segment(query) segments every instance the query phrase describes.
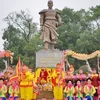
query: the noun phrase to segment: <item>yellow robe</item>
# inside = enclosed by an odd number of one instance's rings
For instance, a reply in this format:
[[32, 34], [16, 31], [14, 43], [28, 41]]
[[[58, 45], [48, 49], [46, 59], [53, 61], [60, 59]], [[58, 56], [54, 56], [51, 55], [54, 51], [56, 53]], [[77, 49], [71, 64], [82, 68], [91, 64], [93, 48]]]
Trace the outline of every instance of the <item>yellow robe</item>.
[[1, 91], [0, 98], [3, 97], [5, 97], [5, 95], [7, 92], [7, 87], [4, 85], [3, 85], [0, 90]]
[[22, 74], [20, 85], [20, 91], [21, 99], [27, 100], [31, 100], [33, 97], [33, 79], [34, 75], [32, 74], [31, 74], [28, 70], [25, 74], [24, 78]]
[[15, 88], [15, 91], [12, 87], [11, 85], [9, 88], [9, 91], [10, 97], [13, 97], [13, 93], [14, 93], [14, 97], [18, 97], [19, 95], [19, 88]]
[[81, 97], [83, 98], [83, 90], [82, 86], [78, 87], [77, 85], [75, 88], [76, 95], [77, 99], [79, 95]]
[[90, 89], [87, 84], [86, 86], [85, 84], [84, 88], [84, 92], [86, 95], [86, 96], [90, 95], [93, 96], [94, 95], [96, 91], [93, 85]]
[[64, 90], [64, 93], [66, 93], [68, 98], [70, 95], [72, 98], [75, 92], [74, 86], [73, 85], [70, 89], [67, 85]]
[[54, 98], [58, 100], [62, 100], [63, 98], [63, 86], [60, 82], [60, 85], [58, 85], [59, 82], [57, 78], [56, 81], [57, 85], [54, 86]]
[[[37, 94], [38, 93], [34, 92], [38, 90], [35, 90], [35, 88], [33, 88], [33, 99], [36, 100], [37, 96]], [[34, 77], [33, 80], [34, 87], [35, 87], [36, 86], [37, 88], [36, 81], [37, 83], [37, 77]]]

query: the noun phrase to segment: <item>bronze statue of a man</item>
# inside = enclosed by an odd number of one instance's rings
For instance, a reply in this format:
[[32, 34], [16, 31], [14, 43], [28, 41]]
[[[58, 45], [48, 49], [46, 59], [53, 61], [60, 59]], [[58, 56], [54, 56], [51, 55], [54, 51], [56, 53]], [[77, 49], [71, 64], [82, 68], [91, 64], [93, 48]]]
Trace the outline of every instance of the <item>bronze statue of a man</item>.
[[61, 25], [62, 23], [62, 21], [60, 15], [57, 11], [52, 9], [53, 5], [53, 1], [51, 0], [49, 0], [48, 3], [48, 9], [45, 9], [39, 12], [40, 16], [40, 24], [42, 33], [41, 38], [43, 41], [44, 45], [44, 49], [46, 49], [46, 51], [49, 47], [50, 44], [51, 46], [51, 48], [54, 49], [54, 45], [58, 42], [56, 41], [58, 37], [57, 31], [57, 27]]

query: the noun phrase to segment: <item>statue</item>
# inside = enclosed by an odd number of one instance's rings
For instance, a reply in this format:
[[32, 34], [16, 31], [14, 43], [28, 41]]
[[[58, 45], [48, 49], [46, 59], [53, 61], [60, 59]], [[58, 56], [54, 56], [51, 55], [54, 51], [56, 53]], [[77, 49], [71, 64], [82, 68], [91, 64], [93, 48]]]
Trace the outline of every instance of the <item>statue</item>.
[[59, 12], [57, 12], [57, 11], [52, 9], [53, 5], [53, 1], [51, 0], [49, 0], [48, 3], [48, 9], [45, 9], [39, 12], [40, 16], [40, 21], [41, 31], [42, 33], [41, 38], [44, 44], [44, 49], [48, 50], [49, 49], [49, 45], [51, 45], [51, 48], [54, 49], [54, 45], [58, 42], [56, 41], [58, 36], [57, 31], [57, 27], [63, 24], [62, 23], [62, 22]]

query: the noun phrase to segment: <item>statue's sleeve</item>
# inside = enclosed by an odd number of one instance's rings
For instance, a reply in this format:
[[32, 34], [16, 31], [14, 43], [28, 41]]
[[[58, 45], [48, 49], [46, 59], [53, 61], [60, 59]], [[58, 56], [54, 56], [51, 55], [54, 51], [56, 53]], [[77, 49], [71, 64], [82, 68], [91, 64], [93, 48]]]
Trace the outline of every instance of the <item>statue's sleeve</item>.
[[41, 13], [40, 16], [40, 26], [43, 26], [44, 22], [44, 13]]
[[57, 13], [56, 16], [57, 19], [59, 24], [63, 23], [62, 22], [62, 19], [59, 13]]

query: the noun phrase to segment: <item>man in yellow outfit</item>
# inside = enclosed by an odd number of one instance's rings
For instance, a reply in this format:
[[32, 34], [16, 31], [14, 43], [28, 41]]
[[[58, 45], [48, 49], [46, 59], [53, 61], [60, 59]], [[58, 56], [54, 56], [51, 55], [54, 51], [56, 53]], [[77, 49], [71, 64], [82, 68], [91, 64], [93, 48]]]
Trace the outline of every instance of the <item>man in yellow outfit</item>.
[[34, 75], [29, 71], [29, 69], [25, 64], [22, 68], [20, 79], [20, 92], [21, 100], [32, 100], [33, 96], [33, 79]]

